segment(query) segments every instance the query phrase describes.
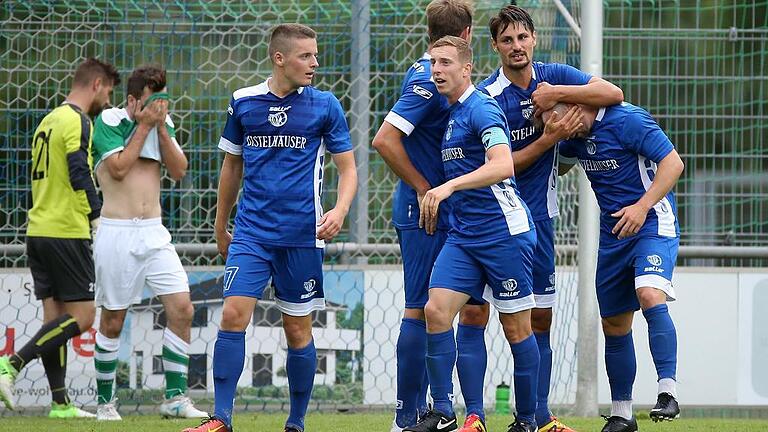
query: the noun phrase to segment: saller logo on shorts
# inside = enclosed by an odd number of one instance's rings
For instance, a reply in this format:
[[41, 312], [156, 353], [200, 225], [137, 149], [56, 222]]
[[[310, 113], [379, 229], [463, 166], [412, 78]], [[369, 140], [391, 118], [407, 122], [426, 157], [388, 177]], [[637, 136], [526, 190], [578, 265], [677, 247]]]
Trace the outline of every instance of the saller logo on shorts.
[[654, 266], [659, 266], [662, 264], [662, 260], [660, 256], [656, 255], [649, 255], [651, 256], [647, 256], [647, 259], [650, 264]]
[[503, 281], [502, 282], [502, 287], [507, 290], [511, 292], [516, 290], [518, 285], [517, 281], [514, 279], [508, 279]]
[[310, 279], [310, 280], [304, 282], [303, 286], [306, 291], [309, 292], [313, 290], [315, 288], [316, 282], [314, 279]]

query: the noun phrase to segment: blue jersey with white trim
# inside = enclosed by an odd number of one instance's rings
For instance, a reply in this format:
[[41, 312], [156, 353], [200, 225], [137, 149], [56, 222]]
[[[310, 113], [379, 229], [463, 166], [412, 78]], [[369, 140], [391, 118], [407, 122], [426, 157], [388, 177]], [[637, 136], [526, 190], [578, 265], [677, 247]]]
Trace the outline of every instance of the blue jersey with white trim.
[[[500, 68], [479, 84], [479, 88], [496, 99], [506, 116], [509, 125], [512, 151], [521, 150], [541, 137], [542, 130], [533, 127], [534, 110], [531, 98], [539, 83], [544, 82], [554, 85], [583, 85], [588, 83], [592, 76], [566, 64], [532, 62], [532, 78], [528, 88], [523, 89], [511, 83], [502, 72]], [[521, 196], [528, 206], [535, 221], [550, 219], [560, 214], [557, 203], [557, 145], [547, 151], [525, 170], [516, 170], [516, 179]]]
[[292, 247], [323, 247], [324, 243], [316, 238], [316, 227], [323, 213], [321, 201], [325, 149], [334, 154], [352, 150], [348, 126], [340, 103], [332, 93], [318, 90], [310, 86], [301, 88], [282, 98], [271, 93], [266, 82], [234, 91], [228, 110], [227, 121], [218, 147], [229, 153], [242, 156], [244, 165], [242, 192], [238, 203], [234, 234], [235, 238], [257, 241], [262, 244]]
[[[601, 241], [618, 240], [611, 231], [619, 219], [610, 215], [625, 207], [635, 204], [649, 189], [656, 173], [658, 163], [674, 149], [673, 144], [648, 112], [641, 108], [627, 103], [600, 109], [589, 135], [584, 139], [573, 139], [562, 142], [559, 150], [563, 162], [576, 163], [576, 158], [587, 174], [601, 210]], [[645, 223], [638, 233], [674, 238], [680, 236], [674, 195], [671, 191], [649, 210]]]
[[[447, 181], [477, 170], [486, 163], [486, 150], [495, 145], [509, 145], [509, 132], [504, 114], [494, 99], [470, 86], [457, 103], [452, 106], [446, 131], [443, 137], [441, 149], [443, 164]], [[450, 224], [449, 241], [456, 243], [476, 243], [508, 237], [529, 231], [533, 225], [528, 208], [519, 196], [513, 176], [494, 185], [473, 189], [455, 191], [448, 200], [452, 206]]]
[[[431, 78], [430, 56], [426, 54], [409, 68], [404, 79], [399, 98], [384, 120], [405, 134], [402, 140], [406, 153], [414, 166], [434, 188], [445, 182], [442, 164], [440, 160], [440, 143], [448, 121], [449, 105], [446, 98], [438, 93], [435, 85]], [[393, 200], [393, 225], [400, 229], [418, 228], [419, 208], [416, 191], [400, 179]], [[449, 229], [448, 217], [451, 209], [447, 206], [439, 210], [438, 229]]]

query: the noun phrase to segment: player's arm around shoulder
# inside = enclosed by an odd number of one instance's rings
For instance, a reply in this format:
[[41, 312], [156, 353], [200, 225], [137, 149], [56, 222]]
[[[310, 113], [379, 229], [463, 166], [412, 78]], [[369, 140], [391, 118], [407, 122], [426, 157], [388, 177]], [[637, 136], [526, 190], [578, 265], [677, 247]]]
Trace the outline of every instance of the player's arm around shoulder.
[[175, 136], [175, 126], [170, 116], [167, 112], [167, 101], [163, 101], [166, 105], [166, 113], [165, 118], [162, 124], [158, 124], [157, 128], [160, 145], [160, 150], [162, 157], [162, 161], [168, 171], [169, 176], [175, 181], [179, 181], [186, 174], [186, 170], [188, 166], [188, 161]]
[[624, 101], [624, 95], [622, 89], [606, 80], [599, 77], [591, 76], [569, 65], [563, 64], [552, 64], [556, 75], [562, 84], [554, 85], [547, 82], [539, 83], [531, 98], [538, 113], [551, 109], [559, 102], [582, 104], [600, 107], [614, 105]]

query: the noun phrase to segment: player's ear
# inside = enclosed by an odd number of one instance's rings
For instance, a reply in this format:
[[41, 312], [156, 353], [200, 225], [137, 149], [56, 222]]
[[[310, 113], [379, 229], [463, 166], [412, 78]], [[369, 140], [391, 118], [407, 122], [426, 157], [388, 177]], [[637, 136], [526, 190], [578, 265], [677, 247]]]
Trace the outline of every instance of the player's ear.
[[490, 37], [491, 46], [494, 52], [498, 52], [497, 44], [493, 36]]
[[103, 83], [103, 78], [99, 76], [94, 79], [92, 83], [92, 91], [97, 92], [99, 91]]
[[536, 44], [536, 38], [537, 40], [536, 35], [537, 37], [536, 31], [533, 31], [532, 33], [533, 45], [535, 48]]
[[284, 58], [283, 54], [279, 51], [276, 51], [273, 57], [273, 64], [278, 66], [282, 66], [284, 63]]

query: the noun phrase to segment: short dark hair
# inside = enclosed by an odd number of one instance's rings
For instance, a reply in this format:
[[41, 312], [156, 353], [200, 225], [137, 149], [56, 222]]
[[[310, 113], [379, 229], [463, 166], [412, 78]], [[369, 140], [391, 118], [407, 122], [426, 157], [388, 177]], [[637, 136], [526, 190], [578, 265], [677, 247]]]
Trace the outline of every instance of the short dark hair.
[[527, 30], [532, 33], [535, 31], [533, 20], [528, 12], [524, 9], [515, 5], [507, 5], [500, 10], [497, 16], [492, 17], [489, 23], [489, 27], [492, 39], [495, 41], [499, 34], [504, 32], [510, 25], [515, 24], [521, 25]]
[[433, 43], [432, 49], [441, 47], [450, 46], [456, 48], [458, 55], [460, 61], [464, 63], [472, 63], [473, 52], [471, 47], [467, 41], [459, 37], [453, 36], [445, 36]]
[[73, 86], [86, 86], [92, 83], [95, 79], [100, 78], [104, 81], [110, 83], [114, 86], [119, 85], [121, 81], [117, 69], [112, 65], [94, 58], [88, 58], [79, 65], [74, 73]]
[[473, 11], [472, 3], [468, 0], [434, 0], [426, 7], [427, 27], [430, 44], [445, 36], [460, 36], [461, 32], [472, 25]]
[[166, 87], [166, 73], [162, 66], [155, 64], [149, 64], [141, 66], [133, 71], [127, 81], [127, 95], [131, 95], [138, 99], [141, 98], [144, 88], [148, 87], [152, 92], [156, 92], [160, 91]]
[[273, 59], [274, 54], [277, 52], [286, 52], [290, 47], [288, 43], [288, 39], [316, 39], [317, 35], [315, 31], [308, 26], [296, 23], [289, 23], [275, 26], [271, 32], [268, 49], [270, 59]]

